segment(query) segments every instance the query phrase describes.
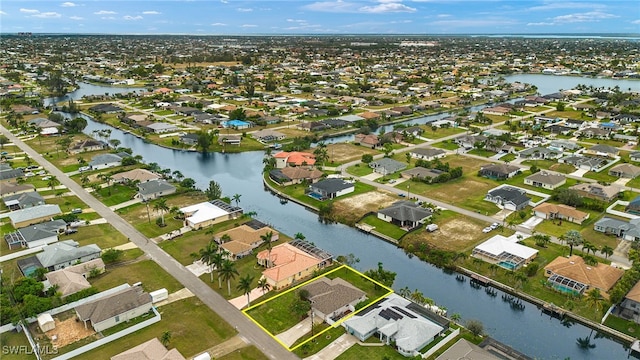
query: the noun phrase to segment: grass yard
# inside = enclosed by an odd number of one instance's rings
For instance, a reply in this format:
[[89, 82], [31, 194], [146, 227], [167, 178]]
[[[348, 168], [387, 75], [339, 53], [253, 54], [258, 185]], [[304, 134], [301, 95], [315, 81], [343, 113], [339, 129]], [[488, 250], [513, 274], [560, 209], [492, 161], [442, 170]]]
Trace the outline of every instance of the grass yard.
[[343, 267], [336, 270], [325, 275], [327, 278], [334, 279], [339, 277], [353, 285], [357, 288], [367, 293], [368, 300], [372, 302], [390, 292], [388, 290], [377, 285], [373, 282], [347, 267]]
[[[163, 332], [170, 331], [171, 339], [168, 347], [178, 349], [182, 355], [189, 358], [198, 354], [209, 348], [221, 343], [235, 335], [235, 330], [214, 312], [196, 298], [192, 297], [184, 300], [177, 301], [159, 308], [162, 317], [161, 321], [150, 326], [79, 356], [74, 359], [101, 360], [107, 360], [119, 353], [145, 342], [154, 337], [160, 338]], [[246, 350], [247, 357], [232, 357], [228, 359], [263, 359], [256, 350]], [[185, 314], [189, 314], [189, 321], [185, 321]]]
[[72, 234], [59, 236], [59, 241], [72, 239], [79, 242], [81, 246], [89, 244], [97, 244], [102, 250], [124, 244], [128, 242], [128, 239], [110, 224], [106, 223], [107, 224], [101, 224], [78, 227], [78, 232]]
[[347, 168], [347, 172], [350, 174], [355, 176], [360, 177], [373, 173], [373, 169], [366, 164], [364, 163], [360, 163]]
[[447, 150], [455, 150], [459, 148], [460, 147], [451, 140], [444, 140], [446, 141], [436, 143], [431, 145], [431, 146]]
[[73, 209], [78, 208], [87, 208], [86, 204], [75, 195], [68, 195], [64, 196], [56, 197], [45, 200], [46, 204], [57, 204], [60, 208], [63, 213], [69, 212]]
[[618, 178], [610, 175], [608, 174], [608, 170], [604, 169], [602, 171], [598, 172], [590, 171], [584, 174], [583, 177], [596, 180], [597, 182], [612, 183], [619, 179]]
[[613, 315], [609, 315], [604, 324], [609, 327], [634, 337], [637, 337], [637, 334], [640, 333], [640, 325], [632, 321], [628, 320]]
[[382, 190], [373, 190], [354, 196], [338, 200], [333, 203], [332, 218], [337, 221], [350, 225], [353, 225], [369, 212], [375, 212], [396, 202], [398, 198], [395, 194]]
[[360, 360], [364, 359], [371, 360], [405, 360], [407, 358], [400, 354], [392, 346], [363, 346], [355, 344], [335, 359], [338, 360]]
[[132, 264], [111, 266], [107, 265], [107, 271], [103, 274], [91, 280], [91, 284], [100, 291], [103, 291], [126, 283], [133, 284], [137, 282], [141, 282], [144, 289], [149, 292], [164, 288], [170, 293], [174, 292], [182, 288], [182, 285], [152, 260], [144, 260]]
[[508, 153], [499, 159], [505, 162], [510, 162], [516, 159], [517, 157], [517, 155], [512, 153]]
[[385, 221], [378, 218], [376, 214], [365, 216], [365, 218], [360, 222], [370, 225], [374, 227], [374, 230], [397, 240], [407, 233], [406, 231], [395, 225]]
[[217, 360], [266, 360], [270, 359], [265, 355], [261, 353], [259, 349], [252, 345], [253, 346], [249, 346], [241, 348], [221, 357], [218, 357]]
[[127, 201], [132, 200], [137, 192], [137, 187], [128, 186], [124, 184], [118, 183], [113, 183], [111, 186], [102, 188], [92, 193], [97, 199], [107, 206], [111, 206], [119, 204]]
[[455, 127], [443, 128], [437, 128], [434, 132], [431, 127], [427, 125], [421, 125], [420, 127], [426, 130], [421, 136], [426, 138], [433, 139], [438, 139], [449, 136], [466, 132], [467, 130]]
[[[325, 166], [334, 166], [361, 159], [363, 155], [367, 154], [376, 155], [381, 153], [377, 150], [371, 149], [365, 146], [356, 145], [349, 143], [338, 143], [336, 144], [328, 144], [326, 148], [329, 162], [328, 160]], [[307, 149], [308, 152], [312, 153], [314, 149]]]
[[[2, 360], [17, 360], [36, 359], [36, 356], [34, 354], [16, 353], [9, 353], [8, 349], [10, 347], [14, 349], [18, 347], [25, 347], [31, 351], [31, 347], [24, 332], [19, 333], [14, 331], [9, 331], [4, 333], [0, 334], [0, 345], [1, 343], [3, 348], [2, 355]], [[4, 351], [5, 347], [7, 348], [6, 352]]]
[[593, 230], [593, 224], [602, 217], [602, 213], [583, 209], [578, 209], [584, 212], [588, 212], [590, 215], [588, 219], [584, 221], [581, 225], [565, 221], [561, 223], [558, 221], [545, 220], [534, 228], [537, 232], [546, 234], [557, 237], [561, 236], [570, 230], [575, 230], [580, 232], [584, 239], [600, 248], [605, 245], [609, 246], [615, 249], [619, 242], [619, 241], [615, 236], [607, 235]]
[[341, 326], [336, 327], [338, 328], [332, 328], [326, 331], [323, 335], [316, 338], [316, 341], [312, 342], [309, 342], [304, 345], [299, 347], [293, 351], [296, 355], [302, 358], [315, 354], [327, 346], [345, 333], [345, 329]]

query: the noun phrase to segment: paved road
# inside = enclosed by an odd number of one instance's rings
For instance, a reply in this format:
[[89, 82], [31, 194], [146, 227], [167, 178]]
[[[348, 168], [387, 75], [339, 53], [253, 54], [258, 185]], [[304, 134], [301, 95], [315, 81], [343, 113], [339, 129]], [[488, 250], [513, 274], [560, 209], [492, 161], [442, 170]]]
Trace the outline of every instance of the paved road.
[[174, 259], [118, 215], [96, 199], [47, 160], [2, 126], [0, 126], [0, 132], [42, 166], [51, 174], [57, 177], [61, 184], [66, 186], [70, 190], [74, 192], [77, 196], [141, 249], [151, 258], [208, 306], [230, 324], [236, 327], [241, 336], [257, 347], [267, 356], [272, 359], [298, 359], [296, 355], [286, 350], [277, 342], [247, 318], [237, 309], [226, 300]]

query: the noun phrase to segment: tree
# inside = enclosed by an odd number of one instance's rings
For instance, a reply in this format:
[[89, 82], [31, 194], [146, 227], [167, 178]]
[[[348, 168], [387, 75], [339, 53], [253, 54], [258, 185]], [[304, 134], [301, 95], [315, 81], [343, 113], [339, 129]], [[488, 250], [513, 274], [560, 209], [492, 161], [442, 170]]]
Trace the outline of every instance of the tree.
[[478, 320], [468, 320], [466, 323], [466, 328], [475, 336], [482, 336], [484, 332], [484, 327], [482, 323]]
[[411, 164], [411, 155], [408, 151], [406, 154], [405, 152], [405, 158], [407, 162], [407, 163]]
[[212, 239], [205, 248], [200, 249], [198, 255], [200, 260], [204, 262], [205, 264], [209, 266], [210, 276], [210, 282], [213, 282], [213, 270], [214, 262], [216, 254], [219, 254], [219, 248], [217, 243]]
[[565, 241], [570, 248], [570, 257], [572, 254], [573, 248], [574, 246], [578, 246], [583, 243], [584, 240], [582, 236], [578, 231], [574, 230], [570, 230], [565, 233], [565, 235], [564, 233]]
[[231, 296], [231, 280], [235, 278], [236, 275], [240, 275], [235, 267], [235, 263], [227, 259], [222, 263], [222, 267], [220, 268], [219, 273], [223, 280], [227, 282], [228, 290], [228, 296]]
[[378, 269], [373, 269], [367, 270], [364, 274], [375, 280], [388, 287], [392, 286], [394, 281], [397, 274], [393, 272], [383, 269], [383, 262], [378, 262]]
[[210, 133], [206, 131], [201, 131], [197, 133], [198, 137], [197, 138], [197, 145], [201, 150], [204, 153], [208, 152], [210, 147], [213, 143], [213, 135]]
[[240, 201], [240, 199], [242, 195], [237, 193], [233, 195], [232, 199], [236, 202], [236, 206], [238, 206]]
[[601, 248], [600, 252], [605, 255], [605, 258], [608, 258], [609, 256], [613, 255], [614, 251], [614, 250], [612, 247], [605, 245]]
[[116, 148], [121, 144], [121, 141], [117, 139], [113, 139], [109, 140], [109, 145], [110, 143], [111, 147], [115, 149]]
[[166, 348], [169, 343], [171, 339], [172, 335], [170, 331], [164, 331], [161, 336], [160, 341]]
[[269, 231], [263, 235], [260, 235], [260, 238], [266, 243], [268, 255], [266, 266], [268, 269], [271, 265], [271, 259], [272, 243], [273, 231]]
[[597, 288], [593, 288], [592, 290], [588, 292], [586, 300], [595, 310], [595, 311], [597, 315], [598, 311], [602, 308], [603, 299], [604, 300], [599, 289]]
[[315, 155], [316, 161], [321, 164], [322, 162], [323, 168], [325, 163], [328, 158], [327, 145], [323, 142], [322, 141], [318, 143], [316, 148], [313, 153]]
[[215, 267], [218, 277], [219, 289], [220, 289], [222, 285], [222, 281], [221, 272], [222, 265], [226, 260], [225, 256], [223, 252], [218, 251], [218, 252], [214, 254], [211, 260], [214, 267]]
[[308, 290], [306, 294], [303, 292], [307, 291], [303, 289], [298, 291], [298, 296], [293, 299], [291, 306], [290, 304], [290, 309], [294, 314], [298, 315], [298, 318], [304, 318], [308, 313], [311, 309], [311, 305], [308, 299]]
[[205, 190], [205, 194], [206, 194], [208, 199], [211, 200], [219, 199], [222, 195], [222, 191], [220, 186], [216, 181], [212, 180], [209, 182], [209, 186], [207, 190]]
[[362, 155], [361, 161], [366, 164], [367, 164], [373, 161], [373, 155], [369, 154], [366, 154]]
[[245, 295], [247, 296], [247, 307], [250, 307], [250, 294], [252, 290], [252, 283], [254, 279], [254, 277], [249, 274], [245, 276], [240, 278], [238, 284], [236, 288], [240, 291]]
[[305, 240], [306, 238], [304, 234], [300, 232], [298, 232], [294, 235], [294, 239], [299, 240]]
[[411, 294], [411, 291], [408, 286], [406, 286], [398, 291], [399, 295], [405, 298], [410, 298]]
[[6, 136], [2, 135], [0, 135], [0, 149], [4, 149], [4, 145], [8, 144], [9, 142], [8, 138]]
[[119, 260], [123, 253], [123, 251], [117, 249], [111, 248], [106, 250], [102, 253], [101, 257], [105, 264], [114, 263]]
[[170, 209], [166, 202], [166, 198], [159, 198], [154, 204], [153, 209], [156, 211], [160, 211], [161, 215], [162, 225], [163, 228], [165, 226], [164, 213], [168, 211]]
[[271, 286], [268, 282], [266, 278], [263, 277], [258, 281], [257, 286], [263, 293], [263, 295], [270, 290]]
[[47, 185], [53, 190], [56, 186], [60, 184], [60, 181], [54, 176], [50, 176], [47, 182]]

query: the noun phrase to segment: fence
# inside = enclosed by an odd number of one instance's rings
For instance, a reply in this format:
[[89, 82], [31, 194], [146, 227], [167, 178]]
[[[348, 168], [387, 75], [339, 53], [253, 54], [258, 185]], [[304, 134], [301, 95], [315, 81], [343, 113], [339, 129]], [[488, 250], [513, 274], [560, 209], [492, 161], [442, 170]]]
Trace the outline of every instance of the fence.
[[422, 358], [424, 359], [428, 358], [432, 355], [442, 347], [449, 343], [451, 341], [457, 336], [458, 336], [460, 332], [460, 328], [458, 328], [448, 335], [442, 340], [423, 354], [422, 353]]

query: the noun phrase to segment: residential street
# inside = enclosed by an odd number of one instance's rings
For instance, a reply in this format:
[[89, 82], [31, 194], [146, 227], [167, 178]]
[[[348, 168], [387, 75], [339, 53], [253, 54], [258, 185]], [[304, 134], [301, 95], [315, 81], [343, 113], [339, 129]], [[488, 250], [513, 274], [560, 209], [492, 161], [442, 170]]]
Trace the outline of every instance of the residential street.
[[[179, 263], [110, 209], [96, 199], [52, 164], [2, 126], [0, 126], [0, 132], [6, 136], [13, 143], [20, 148], [52, 175], [57, 177], [60, 183], [72, 191], [84, 202], [140, 248], [165, 270], [173, 276], [186, 288], [230, 324], [236, 327], [240, 334], [252, 344], [258, 348], [267, 356], [272, 359], [297, 359], [296, 355], [288, 351], [247, 318], [240, 311]], [[133, 277], [130, 282], [137, 282]]]

